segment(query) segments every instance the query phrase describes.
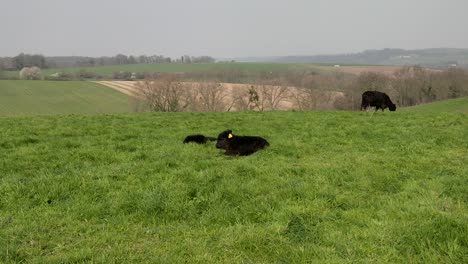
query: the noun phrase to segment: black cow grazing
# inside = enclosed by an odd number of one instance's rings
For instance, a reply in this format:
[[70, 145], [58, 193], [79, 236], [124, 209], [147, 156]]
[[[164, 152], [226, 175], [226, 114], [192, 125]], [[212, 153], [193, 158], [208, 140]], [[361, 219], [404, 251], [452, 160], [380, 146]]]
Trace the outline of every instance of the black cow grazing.
[[376, 91], [367, 91], [362, 94], [362, 97], [361, 110], [366, 109], [369, 107], [376, 107], [375, 111], [377, 111], [379, 108], [383, 110], [388, 107], [390, 111], [395, 111], [396, 109], [396, 105], [392, 102], [387, 94], [382, 92]]
[[197, 135], [190, 135], [185, 138], [183, 142], [184, 144], [192, 142], [200, 144], [204, 144], [208, 141], [214, 141], [217, 139], [213, 137], [204, 137], [206, 136], [199, 134], [195, 134]]
[[231, 155], [235, 156], [236, 155], [244, 156], [252, 154], [257, 151], [269, 146], [269, 144], [264, 138], [257, 136], [237, 136], [232, 134], [232, 130], [226, 130], [218, 135], [217, 141], [216, 148], [225, 149], [225, 155]]

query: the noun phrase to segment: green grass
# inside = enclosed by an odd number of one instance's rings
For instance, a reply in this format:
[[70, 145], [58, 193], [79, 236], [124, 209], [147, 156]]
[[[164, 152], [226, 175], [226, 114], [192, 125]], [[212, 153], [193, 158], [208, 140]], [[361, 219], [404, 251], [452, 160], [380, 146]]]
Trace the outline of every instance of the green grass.
[[104, 113], [127, 112], [132, 111], [129, 102], [129, 97], [110, 88], [91, 82], [69, 81], [10, 81], [0, 80], [0, 117], [5, 116], [30, 115], [40, 115], [80, 113]]
[[462, 97], [464, 98], [460, 98], [447, 100], [436, 102], [410, 107], [408, 107], [401, 110], [407, 111], [420, 112], [457, 112], [468, 113], [468, 97]]
[[[122, 71], [126, 72], [147, 73], [197, 73], [201, 74], [206, 73], [224, 73], [236, 76], [236, 74], [247, 73], [251, 75], [263, 75], [266, 79], [269, 73], [276, 77], [292, 72], [297, 72], [302, 73], [304, 72], [322, 74], [335, 74], [335, 71], [324, 69], [316, 66], [331, 66], [328, 64], [298, 64], [276, 63], [235, 63], [204, 63], [186, 64], [178, 63], [156, 64], [137, 64], [117, 65], [107, 66], [85, 67], [54, 68], [46, 69], [42, 69], [42, 75], [46, 77], [59, 72], [71, 73], [75, 74], [82, 71], [92, 72], [99, 75], [103, 78], [113, 78], [113, 73]], [[3, 75], [8, 78], [19, 78], [19, 71], [4, 71]]]
[[[88, 116], [55, 116], [0, 118], [0, 262], [61, 263], [80, 262], [119, 263], [362, 263], [466, 263], [468, 256], [468, 130], [467, 115], [462, 113], [377, 112], [373, 115], [365, 112], [273, 112], [261, 113], [245, 112], [241, 113], [167, 113], [123, 114]], [[225, 128], [233, 128], [234, 134], [263, 135], [272, 145], [267, 149], [246, 157], [226, 157], [213, 144], [202, 145], [183, 145], [182, 140], [187, 134], [198, 133], [215, 136]]]
[[18, 79], [19, 77], [19, 71], [0, 71], [0, 80], [3, 79]]
[[62, 71], [75, 73], [81, 70], [84, 70], [96, 73], [101, 75], [110, 77], [115, 72], [125, 71], [128, 72], [146, 72], [151, 73], [155, 72], [174, 73], [194, 73], [220, 71], [238, 71], [261, 72], [284, 72], [291, 68], [297, 67], [297, 65], [289, 64], [261, 63], [205, 63], [189, 64], [171, 63], [169, 64], [140, 64], [118, 65], [109, 66], [87, 67], [77, 67], [61, 69], [47, 69], [43, 70], [43, 75], [48, 75]]
[[[125, 72], [153, 73], [157, 72], [162, 73], [206, 73], [221, 72], [225, 71], [230, 73], [237, 72], [262, 73], [284, 73], [291, 70], [311, 71], [311, 65], [301, 64], [262, 63], [197, 63], [193, 64], [171, 63], [166, 64], [137, 64], [117, 65], [107, 66], [85, 67], [54, 68], [46, 69], [42, 69], [42, 76], [48, 76], [58, 72], [77, 73], [83, 70], [96, 73], [106, 78], [111, 78], [114, 72], [126, 71]], [[10, 78], [14, 77], [19, 78], [19, 71], [4, 71], [3, 75]], [[312, 69], [314, 72], [319, 70]]]

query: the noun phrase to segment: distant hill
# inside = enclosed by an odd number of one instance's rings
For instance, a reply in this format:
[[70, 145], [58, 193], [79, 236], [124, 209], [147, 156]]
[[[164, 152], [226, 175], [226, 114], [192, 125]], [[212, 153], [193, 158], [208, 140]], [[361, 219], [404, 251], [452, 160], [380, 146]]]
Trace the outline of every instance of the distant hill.
[[288, 63], [316, 63], [333, 64], [386, 65], [395, 65], [399, 66], [408, 65], [420, 65], [425, 67], [440, 68], [445, 68], [455, 66], [468, 68], [468, 49], [440, 48], [435, 48], [431, 49], [412, 50], [396, 49], [368, 50], [358, 53], [327, 55], [297, 56], [269, 57], [260, 57], [236, 58], [236, 61], [243, 62], [265, 62]]

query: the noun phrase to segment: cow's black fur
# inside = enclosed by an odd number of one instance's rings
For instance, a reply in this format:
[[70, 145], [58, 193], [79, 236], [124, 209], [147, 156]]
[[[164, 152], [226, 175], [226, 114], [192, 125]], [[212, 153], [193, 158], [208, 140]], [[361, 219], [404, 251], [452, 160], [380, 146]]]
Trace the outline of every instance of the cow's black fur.
[[390, 111], [395, 111], [396, 109], [396, 105], [392, 102], [387, 94], [382, 92], [376, 91], [367, 91], [362, 94], [362, 97], [361, 110], [366, 109], [369, 107], [376, 107], [376, 112], [379, 108], [383, 111], [385, 110], [384, 109], [388, 107]]
[[270, 145], [264, 138], [257, 136], [237, 136], [232, 134], [232, 130], [226, 130], [218, 135], [216, 147], [221, 149], [225, 149], [225, 155], [239, 155], [243, 156], [252, 154], [259, 150], [260, 150]]
[[214, 141], [217, 139], [213, 137], [204, 137], [206, 136], [199, 134], [195, 134], [197, 135], [190, 135], [185, 138], [183, 142], [184, 143], [188, 143], [192, 142], [200, 144], [204, 144], [208, 141]]

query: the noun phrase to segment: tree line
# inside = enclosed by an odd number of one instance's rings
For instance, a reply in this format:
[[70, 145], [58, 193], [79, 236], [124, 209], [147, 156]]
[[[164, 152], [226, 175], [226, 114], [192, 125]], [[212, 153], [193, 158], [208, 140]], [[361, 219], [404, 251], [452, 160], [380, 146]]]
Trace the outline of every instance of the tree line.
[[316, 110], [360, 110], [361, 96], [364, 91], [379, 91], [386, 92], [399, 107], [403, 107], [461, 97], [468, 96], [468, 71], [458, 68], [450, 68], [446, 70], [430, 70], [415, 66], [401, 68], [390, 75], [376, 72], [364, 72], [358, 75], [352, 75], [340, 73], [326, 75], [308, 74], [301, 72], [291, 72], [273, 79], [269, 78], [258, 79], [242, 86], [236, 86], [232, 84], [230, 89], [223, 83], [215, 79], [205, 79], [204, 81], [192, 82], [180, 75], [166, 74], [146, 79], [137, 83], [134, 96], [136, 105], [139, 110], [145, 109], [151, 111], [175, 112], [180, 111], [240, 111], [299, 110], [303, 111]]
[[468, 96], [468, 71], [455, 67], [449, 68], [446, 70], [433, 70], [416, 66], [411, 67], [403, 67], [397, 70], [391, 76], [379, 73], [371, 72], [362, 73], [351, 82], [346, 90], [348, 108], [354, 110], [358, 109], [360, 105], [360, 95], [367, 90], [377, 90], [387, 92], [395, 103], [401, 107], [410, 106], [442, 100]]
[[[362, 92], [369, 90], [375, 90], [386, 92], [399, 107], [409, 106], [453, 98], [468, 96], [468, 71], [458, 67], [451, 67], [445, 70], [434, 70], [415, 66], [398, 68], [393, 74], [386, 74], [375, 72], [364, 72], [358, 75], [347, 74], [342, 72], [334, 72], [330, 74], [319, 74], [311, 70], [298, 69], [285, 71], [249, 71], [237, 68], [221, 69], [208, 72], [198, 72], [180, 73], [169, 77], [161, 73], [146, 73], [116, 72], [112, 75], [112, 79], [125, 80], [149, 80], [145, 88], [171, 86], [181, 82], [210, 83], [197, 88], [199, 98], [215, 98], [210, 101], [196, 103], [203, 106], [194, 107], [195, 95], [185, 95], [189, 104], [185, 103], [182, 108], [176, 107], [170, 109], [204, 109], [210, 105], [217, 105], [217, 109], [247, 109], [260, 111], [274, 109], [283, 103], [293, 105], [293, 109], [302, 110], [359, 110]], [[101, 76], [93, 72], [83, 69], [75, 73], [60, 72], [50, 76], [42, 77], [40, 70], [35, 64], [44, 66], [47, 61], [43, 56], [20, 54], [10, 60], [22, 66], [24, 70], [20, 72], [20, 79], [40, 79], [61, 80], [94, 79], [108, 78], [108, 76]], [[223, 98], [223, 104], [226, 104], [226, 96], [221, 90], [219, 83], [238, 83], [251, 84], [252, 89], [239, 92], [230, 96], [235, 98], [221, 108], [218, 98]], [[112, 63], [128, 64], [134, 60], [138, 63], [163, 63], [168, 59], [162, 56], [141, 56], [137, 58], [130, 56], [119, 55], [112, 57]], [[199, 62], [199, 58], [185, 55], [175, 60], [170, 59], [171, 63], [190, 63]], [[8, 69], [0, 62], [0, 79], [13, 77], [2, 74], [2, 69]], [[207, 95], [204, 87], [210, 87], [210, 91]], [[158, 80], [167, 80], [164, 82], [155, 82]], [[209, 60], [209, 58], [202, 58], [202, 61]], [[282, 87], [273, 90], [272, 87]], [[164, 94], [151, 92], [150, 94]]]
[[131, 64], [151, 64], [174, 63], [212, 63], [216, 61], [212, 56], [192, 56], [186, 55], [176, 58], [172, 58], [161, 55], [154, 55], [150, 56], [144, 55], [137, 56], [120, 54], [113, 56], [89, 57], [74, 56], [52, 57], [48, 57], [38, 54], [29, 54], [21, 53], [13, 57], [0, 57], [0, 70], [8, 70], [10, 71], [23, 69], [25, 67], [37, 67], [41, 69], [54, 68], [77, 67], [84, 67], [105, 66]]

